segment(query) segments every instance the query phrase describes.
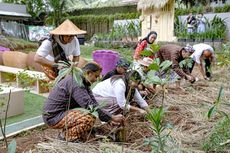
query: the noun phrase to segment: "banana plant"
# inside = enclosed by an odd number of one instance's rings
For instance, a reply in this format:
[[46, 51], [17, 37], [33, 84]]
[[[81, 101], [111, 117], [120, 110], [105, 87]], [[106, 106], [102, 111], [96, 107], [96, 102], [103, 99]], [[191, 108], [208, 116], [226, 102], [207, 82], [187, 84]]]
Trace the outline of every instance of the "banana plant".
[[70, 75], [72, 75], [77, 84], [82, 87], [83, 85], [83, 81], [81, 75], [82, 77], [82, 70], [80, 68], [76, 67], [76, 63], [75, 62], [67, 61], [69, 62], [63, 61], [58, 61], [60, 62], [56, 63], [56, 67], [61, 67], [61, 71], [60, 69], [59, 73], [54, 82], [54, 86], [55, 85], [61, 80], [67, 76]]

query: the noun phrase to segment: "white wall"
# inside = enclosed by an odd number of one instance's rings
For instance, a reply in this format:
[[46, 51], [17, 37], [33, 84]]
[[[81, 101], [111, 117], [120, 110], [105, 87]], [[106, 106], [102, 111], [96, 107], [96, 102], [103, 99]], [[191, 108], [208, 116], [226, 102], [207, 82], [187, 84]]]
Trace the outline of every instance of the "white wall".
[[[224, 19], [225, 19], [226, 24], [227, 26], [228, 34], [228, 38], [230, 41], [230, 12], [226, 12], [228, 13], [214, 13], [204, 14], [204, 15], [208, 20], [212, 20], [215, 15], [216, 15], [221, 18]], [[187, 23], [186, 22], [187, 15], [182, 15], [184, 16], [179, 16], [179, 18], [183, 23]]]

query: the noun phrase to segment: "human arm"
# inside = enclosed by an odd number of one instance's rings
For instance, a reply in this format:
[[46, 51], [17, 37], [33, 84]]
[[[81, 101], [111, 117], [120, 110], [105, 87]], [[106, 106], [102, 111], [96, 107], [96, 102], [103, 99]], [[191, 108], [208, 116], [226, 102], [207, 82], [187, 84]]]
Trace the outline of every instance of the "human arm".
[[[88, 109], [89, 105], [91, 105], [95, 107], [99, 105], [95, 98], [94, 97], [90, 89], [88, 89], [85, 87], [81, 87], [75, 86], [72, 91], [73, 91], [73, 92], [72, 96], [75, 101], [78, 105], [83, 108]], [[107, 122], [111, 120], [112, 115], [108, 112], [107, 112], [104, 110], [100, 108], [97, 111], [99, 115], [100, 120]]]
[[139, 60], [141, 55], [140, 55], [142, 51], [146, 48], [147, 44], [147, 41], [145, 40], [139, 43], [138, 44], [135, 50], [133, 58], [136, 60]]
[[[78, 40], [75, 36], [74, 39], [75, 44], [74, 42], [75, 45], [73, 46], [75, 46], [72, 54], [73, 56], [72, 62], [77, 62], [78, 63], [80, 59], [80, 52], [81, 54], [80, 49], [80, 45]], [[77, 64], [76, 65], [77, 67]]]
[[48, 40], [44, 40], [41, 45], [38, 49], [34, 57], [34, 60], [35, 62], [47, 67], [52, 68], [52, 67], [54, 63], [54, 61], [50, 60], [47, 59], [46, 56], [47, 58], [50, 53], [51, 51], [52, 53], [52, 42]]
[[77, 66], [79, 62], [80, 56], [81, 55], [77, 56], [73, 56], [72, 62], [76, 62], [78, 63], [74, 66]]
[[114, 92], [117, 103], [119, 107], [123, 110], [130, 111], [130, 107], [132, 107], [128, 104], [127, 103], [127, 102], [125, 94], [126, 88], [125, 84], [122, 79], [120, 79], [116, 81], [113, 84]]
[[188, 77], [189, 75], [185, 72], [182, 70], [184, 69], [179, 66], [179, 61], [178, 57], [175, 56], [174, 58], [172, 54], [171, 60], [172, 62], [172, 69], [182, 78], [188, 79]]
[[119, 125], [123, 125], [125, 120], [125, 118], [122, 114], [118, 114], [116, 115], [112, 115], [110, 123], [111, 124], [115, 126]]
[[137, 89], [135, 89], [134, 95], [134, 99], [138, 104], [140, 107], [144, 109], [148, 107], [148, 104], [147, 103], [142, 97]]
[[53, 65], [56, 63], [53, 61], [47, 60], [46, 58], [41, 56], [42, 55], [35, 54], [34, 59], [35, 62], [40, 64], [44, 66], [46, 66], [50, 68], [53, 68]]
[[198, 65], [199, 70], [201, 73], [204, 79], [208, 79], [207, 78], [205, 74], [205, 72], [203, 66], [202, 57], [200, 57], [200, 63]]

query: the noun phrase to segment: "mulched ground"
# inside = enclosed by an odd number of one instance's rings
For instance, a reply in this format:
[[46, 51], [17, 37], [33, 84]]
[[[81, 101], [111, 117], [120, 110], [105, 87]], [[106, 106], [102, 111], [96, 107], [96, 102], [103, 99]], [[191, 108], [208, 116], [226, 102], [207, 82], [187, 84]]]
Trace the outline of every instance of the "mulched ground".
[[[217, 118], [213, 118], [210, 122], [207, 118], [207, 114], [208, 110], [212, 105], [218, 94], [220, 86], [223, 85], [225, 93], [221, 99], [225, 103], [229, 103], [230, 95], [230, 77], [226, 72], [230, 73], [230, 67], [225, 68], [216, 68], [214, 72], [214, 76], [211, 81], [201, 80], [192, 85], [184, 83], [182, 85], [186, 91], [177, 90], [169, 88], [165, 98], [164, 106], [165, 110], [165, 114], [164, 123], [170, 123], [173, 128], [170, 134], [175, 140], [178, 147], [183, 150], [190, 150], [187, 152], [203, 152], [201, 147], [201, 143], [210, 132], [216, 122]], [[149, 122], [145, 118], [141, 116], [137, 116], [136, 114], [130, 113], [127, 118], [126, 126], [126, 140], [125, 145], [130, 148], [138, 148], [144, 151], [151, 151], [150, 147], [140, 147], [143, 143], [145, 138], [153, 137], [153, 134], [149, 127]], [[51, 138], [57, 138], [58, 131], [56, 130], [50, 129], [44, 126], [44, 127], [29, 131], [16, 136], [15, 136], [17, 143], [17, 152], [19, 153], [28, 151], [35, 149], [34, 153], [39, 151], [35, 148], [37, 148], [38, 144], [52, 142]], [[98, 134], [102, 135], [106, 135], [111, 134], [111, 129], [108, 125], [104, 125], [98, 128]], [[153, 100], [150, 104], [152, 106], [158, 107], [161, 105], [162, 95], [160, 92]], [[94, 139], [88, 141], [98, 142], [111, 141], [111, 139]], [[0, 152], [5, 152], [4, 144], [5, 143], [1, 142]], [[230, 114], [230, 110], [227, 108], [220, 108], [220, 109]]]

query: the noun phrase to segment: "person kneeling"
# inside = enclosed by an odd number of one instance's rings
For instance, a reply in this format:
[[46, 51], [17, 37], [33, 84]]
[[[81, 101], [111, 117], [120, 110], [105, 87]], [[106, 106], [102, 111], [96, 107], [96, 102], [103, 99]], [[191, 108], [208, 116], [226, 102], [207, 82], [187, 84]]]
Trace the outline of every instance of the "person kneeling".
[[[94, 63], [88, 63], [82, 68], [83, 72], [81, 77], [83, 82], [83, 86], [80, 86], [74, 79], [72, 75], [70, 75], [61, 80], [53, 89], [49, 95], [45, 103], [44, 108], [43, 121], [51, 128], [58, 129], [62, 129], [61, 135], [63, 140], [70, 141], [85, 141], [90, 131], [93, 127], [96, 118], [92, 115], [90, 113], [86, 113], [75, 109], [78, 108], [83, 108], [87, 109], [91, 106], [95, 107], [99, 105], [95, 99], [90, 88], [90, 85], [97, 80], [100, 75], [102, 68], [98, 64]], [[101, 109], [98, 109], [99, 119], [105, 122], [110, 122], [117, 124], [122, 124], [124, 120], [124, 116], [120, 114], [116, 115], [113, 115]]]
[[[93, 93], [96, 99], [99, 103], [107, 102], [105, 107], [103, 107], [103, 110], [105, 110], [115, 115], [116, 114], [122, 113], [122, 111], [124, 111], [129, 112], [127, 111], [137, 112], [143, 115], [145, 115], [149, 109], [147, 102], [144, 100], [137, 89], [137, 87], [141, 80], [141, 78], [140, 74], [136, 71], [133, 71], [133, 70], [128, 72], [124, 75], [114, 75], [114, 76], [99, 83], [92, 89]], [[138, 103], [141, 108], [136, 107], [129, 104], [130, 102], [133, 98]]]

